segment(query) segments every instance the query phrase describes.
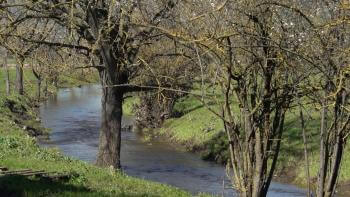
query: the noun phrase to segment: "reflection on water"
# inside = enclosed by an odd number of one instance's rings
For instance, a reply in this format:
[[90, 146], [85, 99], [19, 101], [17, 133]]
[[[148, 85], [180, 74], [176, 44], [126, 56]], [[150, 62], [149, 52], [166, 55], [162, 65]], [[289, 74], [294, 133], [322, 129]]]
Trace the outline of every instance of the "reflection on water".
[[[222, 196], [233, 196], [234, 192], [229, 186], [229, 182], [225, 177], [225, 171], [224, 167], [211, 162], [202, 161], [197, 155], [190, 153], [178, 151], [165, 142], [157, 141], [150, 144], [142, 142], [139, 136], [130, 132], [122, 132], [122, 144], [121, 159], [124, 170], [127, 174], [137, 177], [165, 183], [176, 186], [194, 193], [205, 192]], [[53, 97], [41, 106], [40, 112], [44, 125], [52, 130], [49, 142], [40, 142], [45, 146], [57, 146], [64, 154], [92, 163], [95, 161], [97, 152], [100, 121], [100, 107], [101, 91], [98, 85], [91, 85], [78, 88], [64, 89], [60, 90], [57, 96]], [[291, 185], [272, 183], [268, 196], [274, 197], [305, 196], [304, 191]], [[131, 118], [123, 118], [123, 124], [130, 124]]]

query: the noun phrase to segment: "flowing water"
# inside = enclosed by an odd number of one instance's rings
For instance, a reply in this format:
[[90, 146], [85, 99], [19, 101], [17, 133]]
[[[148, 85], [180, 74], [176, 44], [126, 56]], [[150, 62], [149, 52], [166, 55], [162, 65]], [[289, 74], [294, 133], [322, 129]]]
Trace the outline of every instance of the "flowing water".
[[[134, 133], [130, 132], [122, 132], [122, 141], [121, 158], [123, 169], [128, 175], [145, 179], [164, 183], [178, 187], [193, 193], [204, 192], [214, 194], [221, 196], [234, 196], [234, 191], [229, 186], [229, 182], [226, 177], [225, 168], [220, 165], [210, 162], [202, 161], [198, 155], [177, 150], [166, 142], [159, 141], [143, 142], [141, 137]], [[78, 88], [61, 89], [56, 96], [51, 98], [41, 106], [40, 113], [44, 126], [52, 129], [49, 141], [43, 142], [39, 142], [44, 146], [49, 146], [58, 147], [65, 155], [93, 163], [96, 158], [98, 143], [100, 120], [100, 108], [101, 90], [98, 85], [91, 85]], [[271, 186], [269, 191], [268, 196], [273, 197], [284, 197], [305, 196], [305, 191], [292, 185], [282, 184], [274, 182]], [[131, 124], [131, 117], [123, 118], [123, 124], [127, 125]]]

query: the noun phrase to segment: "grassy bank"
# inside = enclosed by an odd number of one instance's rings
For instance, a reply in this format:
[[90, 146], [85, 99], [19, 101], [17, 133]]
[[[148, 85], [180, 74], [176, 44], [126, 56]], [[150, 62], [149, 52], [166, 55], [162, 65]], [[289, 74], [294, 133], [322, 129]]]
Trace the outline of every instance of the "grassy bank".
[[[98, 74], [95, 72], [86, 72], [83, 76], [80, 71], [70, 70], [72, 71], [67, 71], [61, 74], [58, 78], [58, 88], [69, 87], [73, 87], [86, 84], [93, 83], [97, 83], [99, 79], [98, 78]], [[37, 80], [32, 72], [32, 70], [26, 67], [23, 71], [23, 78], [25, 93], [26, 97], [33, 98], [37, 95]], [[5, 76], [6, 74], [3, 68], [0, 68], [0, 95], [4, 95], [6, 90], [5, 81]], [[9, 68], [11, 92], [15, 94], [15, 84], [16, 72], [15, 68]], [[49, 94], [57, 91], [53, 84], [49, 82], [48, 86], [48, 90]], [[41, 90], [43, 94], [45, 84], [43, 80]]]
[[[157, 130], [156, 132], [161, 135], [166, 136], [173, 142], [185, 145], [188, 150], [192, 151], [196, 151], [200, 153], [203, 159], [214, 160], [221, 162], [227, 161], [228, 157], [228, 144], [223, 129], [222, 121], [212, 113], [195, 98], [190, 95], [176, 103], [175, 109], [184, 115], [178, 118], [173, 118], [165, 121], [163, 128]], [[288, 182], [292, 182], [301, 186], [305, 186], [306, 182], [305, 167], [305, 161], [303, 155], [303, 142], [301, 132], [300, 123], [298, 117], [298, 112], [290, 113], [286, 119], [284, 136], [283, 138], [277, 173], [279, 175], [289, 176]], [[314, 113], [315, 120], [308, 121], [307, 129], [309, 144], [311, 150], [310, 155], [311, 166], [309, 167], [314, 181], [317, 174], [319, 159], [318, 154], [319, 148], [319, 144], [317, 135], [319, 131], [319, 122], [316, 117], [319, 112], [312, 112], [311, 109], [308, 113]], [[341, 184], [350, 182], [350, 147], [344, 153], [344, 158], [339, 180]], [[215, 109], [218, 106], [210, 106]]]
[[[162, 184], [130, 177], [120, 172], [110, 169], [102, 169], [78, 160], [63, 156], [57, 149], [49, 149], [38, 147], [35, 137], [30, 136], [40, 134], [37, 132], [46, 131], [41, 126], [34, 108], [29, 95], [35, 95], [35, 88], [30, 87], [35, 79], [27, 69], [25, 76], [26, 83], [25, 88], [27, 97], [19, 96], [14, 93], [10, 96], [6, 97], [4, 93], [5, 87], [1, 78], [0, 86], [0, 166], [8, 167], [10, 170], [23, 169], [43, 170], [51, 172], [62, 172], [71, 174], [72, 178], [68, 182], [56, 181], [49, 181], [33, 177], [10, 176], [0, 177], [0, 196], [97, 196], [123, 196], [127, 197], [136, 196], [192, 196], [188, 192]], [[60, 86], [73, 85], [78, 85], [82, 83], [72, 82], [73, 77], [69, 77], [66, 82], [61, 81]], [[68, 79], [71, 82], [67, 83]]]

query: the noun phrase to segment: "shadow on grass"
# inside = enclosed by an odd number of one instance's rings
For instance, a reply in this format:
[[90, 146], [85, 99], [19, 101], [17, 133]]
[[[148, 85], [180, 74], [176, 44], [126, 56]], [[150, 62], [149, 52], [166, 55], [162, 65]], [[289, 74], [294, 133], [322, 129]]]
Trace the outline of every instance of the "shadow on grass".
[[228, 140], [226, 135], [224, 131], [217, 133], [213, 138], [205, 142], [202, 148], [200, 155], [203, 160], [211, 161], [215, 161], [218, 163], [222, 164], [226, 164], [229, 159], [229, 151], [228, 153], [229, 145]]
[[[282, 142], [280, 150], [280, 155], [279, 157], [280, 161], [289, 161], [290, 158], [300, 159], [304, 157], [304, 147], [302, 133], [297, 117], [292, 119], [285, 122], [286, 125], [283, 133]], [[198, 148], [201, 152], [201, 157], [205, 160], [216, 161], [220, 163], [224, 163], [229, 160], [228, 143], [227, 137], [224, 132], [220, 132], [208, 141], [204, 143], [203, 147]], [[318, 120], [314, 120], [309, 122], [307, 129], [308, 147], [310, 153], [314, 152], [319, 150], [319, 133], [319, 124]]]
[[123, 197], [142, 196], [149, 196], [146, 194], [142, 194], [138, 195], [125, 193], [105, 193], [100, 191], [96, 191], [83, 186], [77, 186], [72, 184], [56, 181], [51, 181], [32, 177], [28, 177], [16, 175], [9, 176], [0, 177], [0, 196], [9, 197], [26, 197], [49, 196], [73, 196], [96, 197], [119, 196]]
[[[24, 176], [14, 175], [10, 176], [6, 176], [0, 177], [0, 196], [7, 196], [11, 197], [24, 196], [44, 196], [57, 195], [61, 193], [64, 194], [77, 194], [82, 195], [86, 194], [87, 196], [92, 191], [84, 187], [79, 187], [61, 182], [57, 182], [49, 181], [43, 179], [33, 178], [29, 178]], [[101, 194], [101, 196], [107, 196], [102, 194]]]
[[172, 113], [173, 118], [179, 118], [191, 112], [204, 107], [204, 105], [198, 105], [196, 106], [191, 106], [191, 108], [187, 109], [174, 109], [173, 115]]
[[[189, 108], [183, 107], [183, 109], [179, 108], [181, 109], [174, 109], [174, 115], [173, 113], [174, 118], [178, 118], [192, 112], [197, 110], [208, 106], [209, 107], [215, 106], [215, 103], [211, 102], [210, 102], [206, 104], [206, 106], [202, 104], [195, 105], [191, 105]], [[211, 113], [209, 110], [208, 113]]]

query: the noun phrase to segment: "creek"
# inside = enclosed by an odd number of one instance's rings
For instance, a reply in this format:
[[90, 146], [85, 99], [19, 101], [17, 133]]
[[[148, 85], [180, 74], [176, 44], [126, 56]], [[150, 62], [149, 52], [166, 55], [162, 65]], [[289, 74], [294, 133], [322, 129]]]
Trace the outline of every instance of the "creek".
[[[121, 159], [124, 172], [128, 175], [148, 180], [156, 181], [174, 186], [188, 191], [194, 194], [202, 192], [223, 196], [234, 196], [234, 190], [230, 189], [230, 185], [224, 167], [214, 163], [201, 160], [198, 155], [178, 150], [167, 142], [159, 140], [148, 142], [144, 142], [140, 136], [132, 132], [122, 132], [122, 136]], [[44, 126], [51, 129], [50, 140], [40, 142], [41, 145], [47, 147], [58, 147], [63, 154], [91, 163], [95, 162], [98, 146], [101, 106], [100, 102], [101, 98], [101, 90], [99, 85], [89, 85], [78, 88], [72, 88], [60, 89], [57, 95], [52, 97], [42, 104], [40, 108], [40, 114]], [[305, 196], [305, 190], [299, 188], [292, 185], [284, 184], [273, 182], [268, 193], [268, 197], [286, 197]], [[132, 121], [132, 117], [123, 117], [123, 125], [130, 125]]]

